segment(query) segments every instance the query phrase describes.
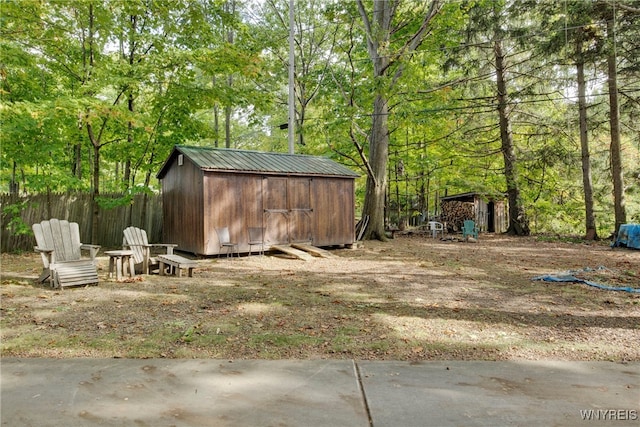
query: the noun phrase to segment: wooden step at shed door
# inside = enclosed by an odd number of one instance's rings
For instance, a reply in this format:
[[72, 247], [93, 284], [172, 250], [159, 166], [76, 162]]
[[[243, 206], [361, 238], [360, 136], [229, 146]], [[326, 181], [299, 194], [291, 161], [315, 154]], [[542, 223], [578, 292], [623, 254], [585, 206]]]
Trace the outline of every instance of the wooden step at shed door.
[[313, 260], [313, 256], [301, 250], [294, 248], [289, 245], [272, 245], [269, 250], [276, 250], [295, 257], [306, 261]]
[[306, 244], [302, 243], [293, 243], [291, 246], [294, 248], [307, 252], [314, 256], [325, 258], [335, 258], [336, 256], [330, 252], [321, 248]]

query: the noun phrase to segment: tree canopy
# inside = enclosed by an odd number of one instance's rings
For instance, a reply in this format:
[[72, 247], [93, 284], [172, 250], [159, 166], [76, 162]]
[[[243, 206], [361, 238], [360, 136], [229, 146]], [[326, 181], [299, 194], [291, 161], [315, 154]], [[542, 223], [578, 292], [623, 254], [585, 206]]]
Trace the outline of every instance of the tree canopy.
[[294, 31], [296, 153], [329, 156], [361, 173], [357, 188], [358, 213], [372, 217], [366, 236], [383, 240], [385, 227], [417, 224], [440, 214], [439, 197], [468, 192], [509, 196], [513, 233], [573, 233], [594, 237], [611, 233], [623, 221], [640, 221], [640, 0], [570, 0], [552, 3], [535, 0], [461, 0], [457, 1], [361, 0], [346, 3], [333, 0], [295, 1], [293, 29], [289, 26], [287, 0], [178, 0], [155, 2], [140, 0], [4, 0], [0, 5], [0, 138], [1, 150], [0, 191], [15, 193], [91, 191], [98, 206], [101, 193], [159, 191], [154, 177], [175, 143], [286, 152], [287, 148], [288, 36]]

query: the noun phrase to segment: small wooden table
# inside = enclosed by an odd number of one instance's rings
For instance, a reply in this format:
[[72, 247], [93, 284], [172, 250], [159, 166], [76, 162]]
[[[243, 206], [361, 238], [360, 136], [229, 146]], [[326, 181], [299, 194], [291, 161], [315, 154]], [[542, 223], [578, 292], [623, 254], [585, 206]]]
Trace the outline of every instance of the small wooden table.
[[106, 251], [105, 254], [109, 256], [109, 278], [113, 277], [114, 268], [115, 266], [116, 280], [121, 281], [126, 274], [127, 267], [129, 276], [134, 278], [135, 274], [133, 255], [133, 251], [127, 250], [116, 250], [112, 251]]
[[187, 269], [189, 278], [193, 276], [193, 269], [197, 267], [198, 263], [195, 261], [184, 258], [178, 255], [172, 254], [168, 254], [166, 255], [158, 255], [157, 258], [159, 265], [159, 274], [164, 276], [165, 272], [165, 267], [167, 266], [171, 267], [171, 272], [175, 271], [178, 277], [181, 277], [181, 269]]

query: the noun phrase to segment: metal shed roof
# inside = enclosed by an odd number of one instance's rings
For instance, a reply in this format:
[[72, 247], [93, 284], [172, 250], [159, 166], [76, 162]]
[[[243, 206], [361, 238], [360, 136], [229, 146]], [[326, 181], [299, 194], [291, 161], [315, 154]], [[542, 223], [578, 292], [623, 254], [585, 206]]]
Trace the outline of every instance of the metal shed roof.
[[304, 155], [219, 148], [184, 146], [177, 145], [169, 158], [158, 173], [157, 178], [162, 179], [171, 163], [171, 159], [174, 155], [182, 154], [202, 170], [253, 173], [288, 174], [344, 177], [355, 178], [360, 176], [345, 166], [325, 157]]

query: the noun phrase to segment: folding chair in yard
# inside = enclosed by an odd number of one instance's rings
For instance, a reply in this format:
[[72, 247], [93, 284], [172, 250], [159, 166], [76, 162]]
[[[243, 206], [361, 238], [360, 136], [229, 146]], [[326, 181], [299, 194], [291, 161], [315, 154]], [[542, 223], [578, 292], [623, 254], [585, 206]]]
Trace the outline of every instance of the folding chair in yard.
[[220, 227], [215, 229], [219, 239], [220, 250], [225, 249], [227, 257], [233, 257], [233, 253], [235, 252], [239, 255], [238, 245], [237, 242], [232, 242], [230, 236], [229, 227]]

